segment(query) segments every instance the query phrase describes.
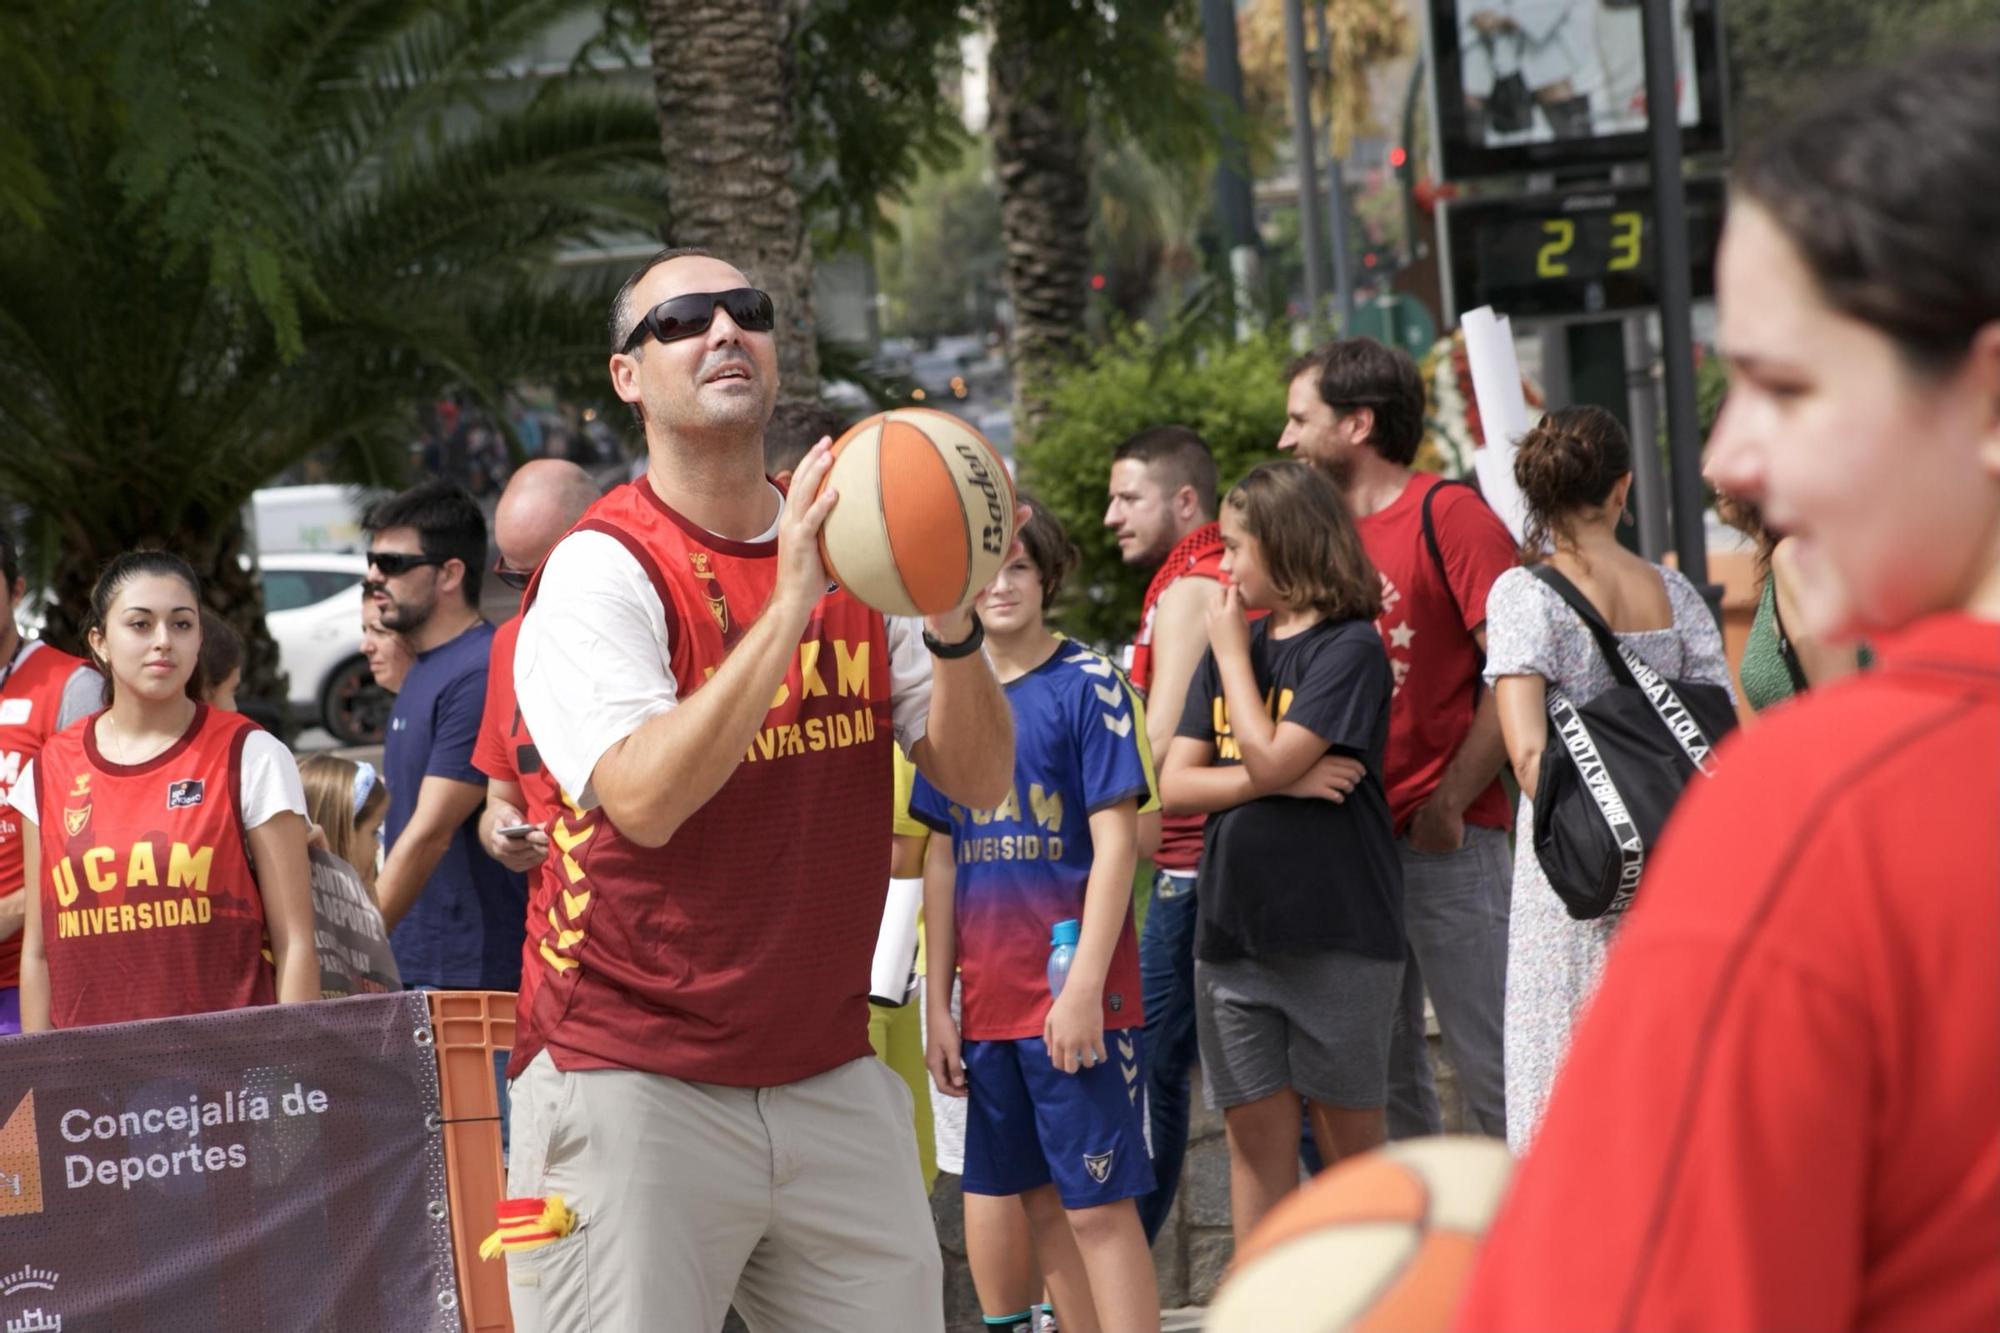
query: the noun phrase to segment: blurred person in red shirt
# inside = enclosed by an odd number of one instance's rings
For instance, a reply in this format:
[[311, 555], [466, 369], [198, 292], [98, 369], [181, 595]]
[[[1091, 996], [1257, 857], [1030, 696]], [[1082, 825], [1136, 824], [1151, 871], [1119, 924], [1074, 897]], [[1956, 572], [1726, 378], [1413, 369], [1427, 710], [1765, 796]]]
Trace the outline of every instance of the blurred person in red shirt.
[[20, 819], [5, 805], [24, 768], [50, 736], [103, 707], [102, 678], [83, 660], [20, 634], [14, 613], [26, 595], [26, 582], [12, 538], [0, 533], [0, 655], [6, 663], [0, 670], [0, 1037], [20, 1030], [19, 964], [27, 897], [22, 862]]
[[1738, 160], [1719, 265], [1720, 341], [1733, 386], [1709, 444], [1708, 476], [1794, 541], [1802, 628], [1817, 637], [1874, 642], [1879, 666], [1775, 709], [1720, 750], [1715, 778], [1695, 785], [1675, 814], [1559, 1080], [1542, 1130], [1487, 1241], [1458, 1320], [1464, 1328], [2000, 1329], [2000, 654], [2000, 166], [2000, 38], [1992, 35], [1839, 86], [1832, 99], [1783, 126]]

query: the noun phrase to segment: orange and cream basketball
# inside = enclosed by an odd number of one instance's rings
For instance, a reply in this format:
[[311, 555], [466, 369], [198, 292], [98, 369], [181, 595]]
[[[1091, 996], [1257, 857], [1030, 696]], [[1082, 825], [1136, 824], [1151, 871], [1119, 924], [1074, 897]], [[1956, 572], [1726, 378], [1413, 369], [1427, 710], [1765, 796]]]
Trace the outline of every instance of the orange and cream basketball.
[[1012, 480], [1000, 456], [983, 435], [955, 416], [938, 410], [917, 408], [886, 411], [855, 424], [833, 446], [833, 461], [823, 484], [834, 487], [839, 495], [821, 533], [821, 550], [829, 575], [870, 606], [890, 615], [937, 615], [965, 606], [995, 576], [1013, 539], [1015, 501]]
[[1429, 1333], [1448, 1329], [1483, 1236], [1499, 1205], [1513, 1164], [1505, 1145], [1488, 1137], [1448, 1136], [1403, 1141], [1340, 1163], [1283, 1200], [1255, 1229], [1236, 1258], [1204, 1325], [1212, 1333], [1336, 1333], [1343, 1330]]

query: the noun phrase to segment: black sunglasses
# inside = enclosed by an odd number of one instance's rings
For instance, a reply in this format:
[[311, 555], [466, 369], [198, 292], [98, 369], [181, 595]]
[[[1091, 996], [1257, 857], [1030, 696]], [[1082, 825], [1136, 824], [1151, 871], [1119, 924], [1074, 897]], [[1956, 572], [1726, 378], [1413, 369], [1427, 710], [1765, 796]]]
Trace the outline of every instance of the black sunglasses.
[[441, 566], [449, 557], [431, 557], [420, 554], [414, 554], [371, 550], [365, 555], [369, 565], [378, 568], [386, 575], [394, 577], [423, 566]]
[[531, 571], [521, 571], [507, 565], [504, 557], [498, 557], [490, 572], [505, 585], [516, 590], [525, 590], [532, 580], [533, 575]]
[[749, 332], [770, 332], [775, 326], [775, 312], [771, 297], [763, 291], [752, 288], [738, 288], [720, 292], [692, 293], [668, 299], [647, 312], [625, 341], [620, 352], [629, 353], [649, 335], [663, 343], [703, 334], [712, 325], [714, 307], [721, 306], [740, 329]]

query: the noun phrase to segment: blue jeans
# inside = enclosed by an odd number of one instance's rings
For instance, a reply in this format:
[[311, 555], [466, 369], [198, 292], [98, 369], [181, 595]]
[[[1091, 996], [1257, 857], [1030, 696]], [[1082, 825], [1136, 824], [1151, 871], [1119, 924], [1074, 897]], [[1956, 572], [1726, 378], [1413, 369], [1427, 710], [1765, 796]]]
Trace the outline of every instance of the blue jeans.
[[1197, 1056], [1193, 967], [1193, 952], [1197, 905], [1193, 873], [1157, 871], [1139, 946], [1146, 1060], [1146, 1097], [1155, 1189], [1138, 1199], [1139, 1214], [1149, 1243], [1156, 1237], [1173, 1205], [1185, 1154], [1190, 1122], [1190, 1070]]

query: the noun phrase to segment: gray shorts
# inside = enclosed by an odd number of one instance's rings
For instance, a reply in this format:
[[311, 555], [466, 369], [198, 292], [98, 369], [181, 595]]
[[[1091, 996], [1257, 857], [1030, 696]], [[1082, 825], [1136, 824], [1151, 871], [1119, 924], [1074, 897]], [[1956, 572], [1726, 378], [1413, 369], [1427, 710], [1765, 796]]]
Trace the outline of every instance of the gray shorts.
[[1404, 964], [1346, 952], [1195, 963], [1196, 1025], [1206, 1095], [1212, 1105], [1224, 1109], [1247, 1104], [1289, 1088], [1314, 1101], [1342, 1109], [1369, 1109], [1385, 1105], [1387, 1065]]

